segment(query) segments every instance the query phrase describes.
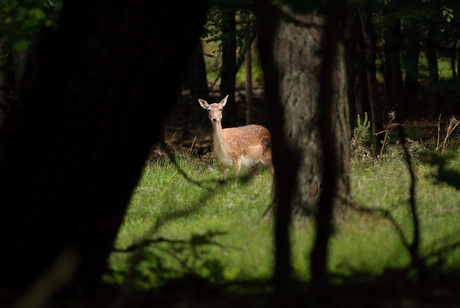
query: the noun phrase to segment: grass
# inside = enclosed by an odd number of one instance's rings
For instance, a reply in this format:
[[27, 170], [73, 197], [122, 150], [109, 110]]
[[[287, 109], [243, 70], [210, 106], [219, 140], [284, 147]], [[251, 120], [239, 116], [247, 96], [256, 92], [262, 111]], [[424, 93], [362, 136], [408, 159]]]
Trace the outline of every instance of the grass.
[[[267, 170], [247, 181], [231, 182], [222, 186], [217, 180], [221, 178], [219, 168], [211, 161], [201, 161], [196, 158], [176, 156], [179, 168], [201, 183], [201, 187], [185, 179], [177, 168], [165, 157], [149, 162], [145, 167], [143, 178], [135, 192], [115, 244], [115, 249], [123, 249], [140, 242], [146, 237], [152, 239], [161, 238], [171, 242], [157, 244], [147, 249], [137, 270], [142, 278], [137, 281], [140, 286], [146, 288], [160, 284], [166, 279], [188, 274], [195, 274], [213, 281], [250, 280], [268, 279], [272, 276], [273, 253], [271, 217], [261, 217], [270, 202], [271, 176]], [[335, 233], [330, 244], [329, 268], [332, 273], [342, 276], [351, 276], [357, 273], [366, 273], [370, 277], [379, 275], [389, 268], [405, 268], [410, 262], [410, 257], [394, 227], [387, 219], [350, 210], [347, 220], [338, 220]], [[352, 159], [352, 192], [354, 201], [364, 207], [387, 209], [410, 242], [412, 237], [412, 225], [409, 213], [409, 176], [404, 161], [397, 152], [382, 161], [381, 165], [372, 162]], [[420, 253], [423, 257], [435, 250], [460, 239], [458, 233], [460, 222], [460, 211], [456, 209], [460, 198], [458, 191], [445, 184], [436, 184], [431, 175], [436, 168], [422, 164], [417, 158], [414, 162], [417, 182], [416, 197], [421, 223], [422, 240]], [[291, 239], [293, 250], [293, 264], [298, 280], [309, 280], [308, 259], [314, 234], [312, 219], [295, 218], [292, 226]], [[114, 272], [104, 278], [111, 283], [121, 283], [128, 270], [127, 264], [131, 253], [114, 252], [108, 261]], [[459, 266], [460, 253], [458, 249], [429, 259], [429, 264], [437, 266], [440, 271], [448, 271]], [[448, 165], [453, 169], [460, 170], [460, 159], [455, 159]], [[459, 149], [451, 149], [451, 154], [459, 158]], [[196, 258], [195, 250], [201, 255]], [[199, 243], [195, 247], [190, 242]]]

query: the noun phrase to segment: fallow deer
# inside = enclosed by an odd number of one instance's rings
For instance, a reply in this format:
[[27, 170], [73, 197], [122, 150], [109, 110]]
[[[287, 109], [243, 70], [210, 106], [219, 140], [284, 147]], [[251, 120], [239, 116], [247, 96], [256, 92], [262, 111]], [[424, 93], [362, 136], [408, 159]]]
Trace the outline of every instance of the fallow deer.
[[271, 137], [270, 133], [265, 127], [258, 125], [251, 125], [222, 129], [222, 114], [223, 108], [227, 103], [228, 95], [219, 103], [208, 104], [205, 100], [199, 99], [200, 105], [207, 110], [212, 124], [213, 133], [214, 149], [223, 174], [223, 179], [226, 180], [227, 167], [233, 166], [235, 178], [239, 175], [241, 165], [250, 167], [260, 162], [269, 167], [272, 174], [274, 173], [271, 152]]

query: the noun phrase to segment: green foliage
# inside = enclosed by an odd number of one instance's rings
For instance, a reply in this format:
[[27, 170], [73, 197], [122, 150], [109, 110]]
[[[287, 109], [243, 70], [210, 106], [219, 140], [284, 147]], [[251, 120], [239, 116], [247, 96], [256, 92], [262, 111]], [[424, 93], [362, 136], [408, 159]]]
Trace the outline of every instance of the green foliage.
[[[221, 64], [220, 54], [222, 50], [227, 47], [230, 41], [236, 38], [237, 48], [237, 62], [241, 63], [244, 55], [252, 44], [256, 36], [256, 23], [255, 16], [250, 9], [252, 2], [251, 0], [230, 1], [226, 0], [216, 0], [211, 2], [211, 7], [208, 12], [208, 16], [202, 39], [205, 44], [205, 54], [206, 56], [208, 80], [217, 81], [220, 77]], [[236, 30], [224, 33], [221, 31], [227, 21], [225, 15], [228, 11], [235, 12]]]
[[61, 0], [0, 0], [0, 39], [10, 48], [14, 48], [18, 50], [28, 50], [34, 39], [42, 27], [57, 27], [57, 21], [59, 16], [59, 12], [62, 4]]
[[353, 134], [354, 132], [354, 138], [359, 146], [360, 146], [369, 139], [369, 138], [371, 134], [369, 130], [370, 126], [370, 122], [368, 120], [368, 116], [366, 112], [364, 114], [364, 120], [362, 124], [359, 113], [357, 116], [357, 125], [354, 129]]
[[[228, 41], [236, 37], [238, 48], [238, 53], [240, 57], [245, 53], [251, 43], [256, 31], [255, 26], [255, 18], [251, 11], [247, 10], [252, 1], [244, 1], [230, 2], [220, 0], [222, 1], [213, 1], [213, 5], [209, 11], [207, 21], [202, 38], [206, 42], [217, 42], [219, 48], [225, 48]], [[229, 11], [236, 11], [236, 31], [222, 34], [222, 29], [226, 20], [223, 15]]]

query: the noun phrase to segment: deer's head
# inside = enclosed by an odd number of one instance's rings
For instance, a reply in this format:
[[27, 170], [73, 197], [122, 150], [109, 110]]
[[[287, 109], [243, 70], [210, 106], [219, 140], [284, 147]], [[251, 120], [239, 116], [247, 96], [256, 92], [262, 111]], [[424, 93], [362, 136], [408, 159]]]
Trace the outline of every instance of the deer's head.
[[204, 100], [200, 99], [198, 100], [201, 106], [208, 111], [208, 115], [209, 119], [213, 122], [221, 122], [222, 118], [222, 114], [223, 108], [226, 104], [228, 97], [228, 95], [218, 103], [209, 104]]

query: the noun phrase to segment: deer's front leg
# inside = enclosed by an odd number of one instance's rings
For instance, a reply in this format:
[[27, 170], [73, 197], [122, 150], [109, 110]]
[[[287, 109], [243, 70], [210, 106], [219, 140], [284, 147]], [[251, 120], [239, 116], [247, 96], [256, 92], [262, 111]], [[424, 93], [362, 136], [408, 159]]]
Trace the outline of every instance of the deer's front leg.
[[242, 158], [240, 157], [235, 160], [233, 166], [234, 164], [234, 174], [235, 178], [237, 178], [239, 174], [241, 166], [241, 160]]

